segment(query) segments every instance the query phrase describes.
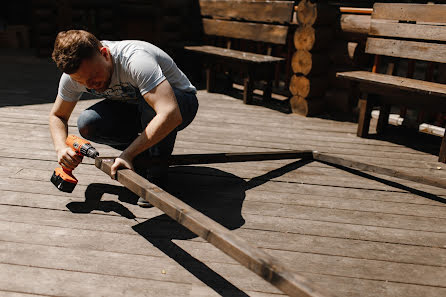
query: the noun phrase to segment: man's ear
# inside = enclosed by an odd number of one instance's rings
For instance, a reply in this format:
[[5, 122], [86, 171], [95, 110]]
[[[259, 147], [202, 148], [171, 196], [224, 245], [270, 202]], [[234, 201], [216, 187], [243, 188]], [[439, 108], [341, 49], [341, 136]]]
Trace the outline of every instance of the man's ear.
[[107, 47], [104, 47], [104, 46], [100, 48], [100, 51], [101, 55], [107, 59], [109, 58], [109, 53]]

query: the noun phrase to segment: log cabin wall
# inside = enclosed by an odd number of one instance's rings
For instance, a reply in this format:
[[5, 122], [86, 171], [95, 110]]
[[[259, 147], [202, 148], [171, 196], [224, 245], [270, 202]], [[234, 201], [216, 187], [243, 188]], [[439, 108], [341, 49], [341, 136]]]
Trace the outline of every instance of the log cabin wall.
[[289, 91], [291, 92], [290, 105], [292, 112], [300, 115], [307, 116], [316, 115], [322, 112], [325, 108], [325, 93], [329, 86], [328, 83], [332, 70], [332, 63], [329, 58], [329, 54], [331, 50], [335, 35], [335, 26], [336, 22], [339, 18], [339, 11], [335, 6], [327, 4], [325, 1], [315, 2], [307, 0], [302, 0], [297, 2], [295, 19], [296, 27], [293, 39], [295, 51], [291, 59], [291, 63], [293, 72], [289, 84]]

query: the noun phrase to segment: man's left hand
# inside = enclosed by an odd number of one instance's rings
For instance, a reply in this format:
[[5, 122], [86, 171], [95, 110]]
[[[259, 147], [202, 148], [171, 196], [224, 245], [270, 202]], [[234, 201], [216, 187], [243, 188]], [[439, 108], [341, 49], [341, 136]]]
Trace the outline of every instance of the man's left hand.
[[122, 154], [117, 158], [116, 158], [112, 166], [111, 167], [111, 172], [110, 174], [112, 179], [116, 179], [116, 174], [117, 170], [121, 168], [125, 168], [129, 169], [134, 170], [134, 168], [132, 164], [132, 160], [129, 158], [124, 155], [126, 154]]

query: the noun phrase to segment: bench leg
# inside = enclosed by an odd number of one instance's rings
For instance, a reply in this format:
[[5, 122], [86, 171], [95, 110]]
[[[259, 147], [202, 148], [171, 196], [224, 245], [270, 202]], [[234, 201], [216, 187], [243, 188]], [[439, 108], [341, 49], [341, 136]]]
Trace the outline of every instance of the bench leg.
[[445, 140], [446, 133], [442, 138], [441, 146], [440, 148], [439, 157], [438, 161], [444, 163], [446, 163], [446, 138]]
[[246, 104], [250, 104], [252, 103], [253, 89], [253, 79], [252, 75], [248, 74], [246, 78], [244, 80], [244, 85], [243, 102]]
[[359, 104], [360, 108], [359, 117], [358, 121], [357, 136], [362, 137], [367, 137], [370, 125], [372, 106], [373, 108], [372, 100], [367, 100], [368, 94], [364, 94], [363, 99], [359, 99]]
[[215, 89], [215, 72], [209, 67], [210, 68], [206, 68], [206, 88], [208, 92], [213, 92]]
[[268, 80], [264, 88], [263, 95], [263, 100], [266, 102], [270, 100], [271, 100], [272, 90], [272, 80]]
[[383, 133], [388, 125], [389, 118], [390, 112], [390, 105], [386, 104], [384, 104], [384, 105], [380, 107], [380, 111], [377, 126], [377, 133], [379, 134]]
[[271, 99], [273, 82], [275, 78], [275, 69], [278, 69], [275, 67], [268, 67], [266, 77], [266, 83], [263, 90], [263, 100], [266, 102], [270, 101]]

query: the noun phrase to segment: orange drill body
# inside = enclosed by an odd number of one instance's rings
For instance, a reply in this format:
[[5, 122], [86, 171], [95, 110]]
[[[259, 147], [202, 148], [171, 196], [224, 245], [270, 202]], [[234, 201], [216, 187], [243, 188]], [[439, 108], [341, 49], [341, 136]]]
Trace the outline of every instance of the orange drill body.
[[[76, 185], [78, 181], [72, 173], [72, 170], [62, 167], [63, 168], [58, 167], [60, 168], [56, 168], [50, 180], [60, 191], [71, 193]], [[72, 149], [76, 152], [76, 154], [94, 158], [100, 154], [97, 151], [88, 141], [78, 137], [74, 135], [69, 135], [66, 140], [66, 144]]]

